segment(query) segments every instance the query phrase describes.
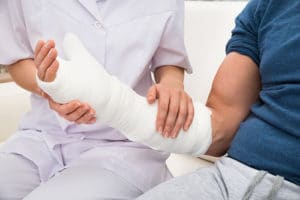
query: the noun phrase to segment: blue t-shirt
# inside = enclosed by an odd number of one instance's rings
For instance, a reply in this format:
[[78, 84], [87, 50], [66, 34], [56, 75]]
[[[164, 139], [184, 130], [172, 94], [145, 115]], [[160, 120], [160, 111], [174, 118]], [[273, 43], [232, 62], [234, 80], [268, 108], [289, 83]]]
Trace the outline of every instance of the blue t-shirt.
[[251, 113], [244, 122], [242, 122], [227, 155], [254, 168], [267, 171], [275, 175], [279, 175], [300, 186], [300, 1], [296, 0], [251, 0], [243, 11], [236, 19], [236, 26], [232, 32], [232, 36], [227, 45], [227, 53], [235, 51], [250, 57], [258, 65], [261, 77], [262, 89], [259, 95], [259, 99], [251, 108]]

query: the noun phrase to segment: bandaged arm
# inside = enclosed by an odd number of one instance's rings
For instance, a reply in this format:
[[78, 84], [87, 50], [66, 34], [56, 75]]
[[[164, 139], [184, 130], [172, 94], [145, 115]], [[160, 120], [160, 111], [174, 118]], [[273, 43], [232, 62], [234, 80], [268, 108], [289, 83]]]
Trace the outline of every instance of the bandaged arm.
[[[89, 103], [96, 111], [98, 118], [110, 126], [119, 130], [130, 140], [142, 143], [154, 149], [169, 152], [189, 154], [196, 156], [203, 154], [207, 151], [212, 142], [211, 111], [204, 105], [200, 103], [195, 103], [195, 114], [194, 121], [187, 132], [180, 132], [176, 139], [166, 138], [162, 137], [155, 129], [155, 125], [157, 110], [157, 104], [149, 105], [144, 97], [139, 96], [130, 88], [106, 72], [102, 65], [97, 62], [86, 50], [79, 40], [73, 35], [68, 34], [64, 42], [64, 49], [67, 60], [59, 59], [60, 67], [55, 80], [49, 83], [38, 80], [39, 86], [53, 98], [56, 102], [65, 103], [75, 99]], [[86, 80], [82, 77], [88, 77]]]

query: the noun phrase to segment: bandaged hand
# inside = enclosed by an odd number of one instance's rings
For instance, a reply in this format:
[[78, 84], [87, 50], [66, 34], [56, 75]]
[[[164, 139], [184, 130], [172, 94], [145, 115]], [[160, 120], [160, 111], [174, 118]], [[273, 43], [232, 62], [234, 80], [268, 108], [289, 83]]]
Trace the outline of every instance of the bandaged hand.
[[[89, 104], [81, 102], [77, 100], [73, 100], [67, 103], [61, 104], [56, 102], [48, 95], [42, 90], [38, 88], [40, 92], [39, 93], [40, 95], [48, 100], [49, 106], [52, 110], [56, 111], [61, 117], [69, 121], [74, 122], [78, 124], [91, 124], [96, 122], [95, 114], [95, 110], [91, 108]], [[34, 58], [34, 62], [37, 69], [37, 75], [39, 79], [46, 82], [50, 82], [54, 80], [59, 66], [57, 59], [57, 52], [55, 48], [55, 44], [54, 41], [50, 40], [46, 42], [40, 40], [37, 44], [35, 49]]]

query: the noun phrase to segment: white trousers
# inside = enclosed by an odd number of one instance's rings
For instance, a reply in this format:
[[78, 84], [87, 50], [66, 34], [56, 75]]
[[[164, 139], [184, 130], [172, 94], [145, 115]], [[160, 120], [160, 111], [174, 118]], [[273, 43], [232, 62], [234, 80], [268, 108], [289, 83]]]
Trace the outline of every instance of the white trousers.
[[71, 167], [62, 171], [45, 183], [41, 183], [40, 180], [37, 167], [30, 161], [23, 157], [18, 155], [5, 153], [0, 153], [0, 199], [3, 200], [55, 200], [107, 200], [112, 199], [116, 200], [121, 199], [133, 199], [142, 194], [140, 190], [119, 176], [109, 170], [93, 166], [84, 165]]

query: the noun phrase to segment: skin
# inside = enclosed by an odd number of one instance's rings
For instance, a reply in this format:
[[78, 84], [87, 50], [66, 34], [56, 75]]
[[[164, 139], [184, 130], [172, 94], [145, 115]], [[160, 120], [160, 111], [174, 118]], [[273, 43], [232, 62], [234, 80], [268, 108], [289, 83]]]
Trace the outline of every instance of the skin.
[[[39, 40], [36, 46], [34, 60], [28, 59], [17, 62], [9, 67], [9, 71], [17, 84], [26, 89], [32, 92], [40, 95], [48, 99], [50, 108], [60, 114], [60, 116], [70, 121], [80, 124], [91, 124], [96, 122], [94, 109], [90, 107], [87, 103], [79, 102], [77, 99], [66, 104], [59, 104], [55, 102], [37, 86], [35, 78], [36, 72], [40, 79], [46, 82], [50, 82], [54, 80], [59, 66], [57, 59], [57, 52], [53, 39], [46, 42]], [[181, 129], [182, 128], [187, 131], [192, 122], [194, 114], [194, 110], [191, 98], [184, 90], [183, 84], [184, 76], [184, 70], [175, 66], [161, 66], [154, 73], [157, 84], [153, 85], [149, 90], [147, 96], [148, 103], [151, 104], [158, 100], [158, 110], [156, 126], [157, 131], [166, 137], [176, 137]], [[25, 73], [20, 73], [21, 71]]]
[[258, 65], [257, 66], [249, 57], [233, 52], [228, 54], [221, 65], [214, 79], [212, 87], [206, 105], [212, 110], [212, 135], [213, 141], [207, 153], [208, 155], [217, 156], [221, 156], [226, 153], [241, 123], [248, 115], [252, 104], [257, 101], [261, 85]]

